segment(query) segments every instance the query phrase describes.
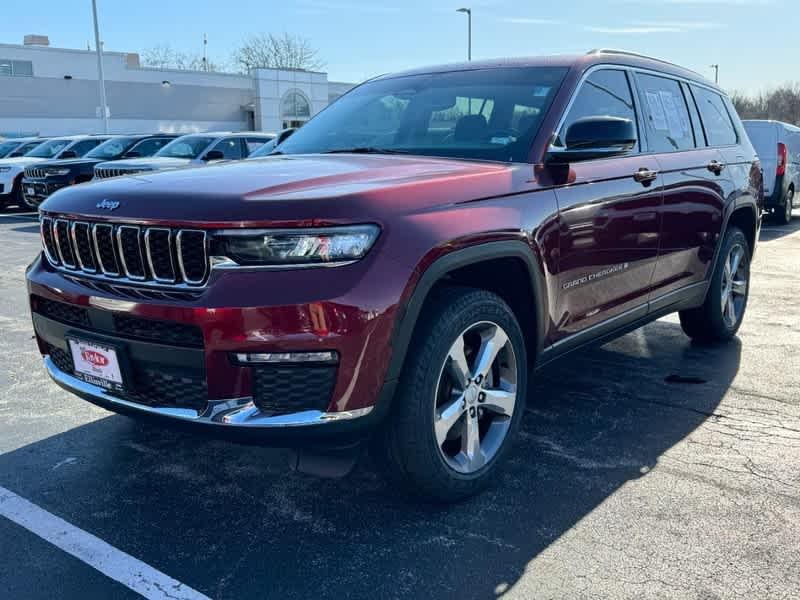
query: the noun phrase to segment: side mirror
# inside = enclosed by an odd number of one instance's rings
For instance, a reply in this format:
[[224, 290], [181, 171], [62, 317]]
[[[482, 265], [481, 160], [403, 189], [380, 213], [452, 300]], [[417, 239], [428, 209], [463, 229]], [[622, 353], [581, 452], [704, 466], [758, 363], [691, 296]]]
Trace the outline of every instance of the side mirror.
[[61, 153], [59, 158], [61, 159], [78, 158], [78, 154], [73, 150], [66, 150]]
[[588, 117], [580, 119], [571, 124], [567, 130], [565, 137], [565, 149], [552, 147], [547, 155], [547, 163], [562, 164], [600, 158], [606, 158], [625, 154], [635, 147], [637, 140], [636, 126], [632, 120], [617, 117], [604, 116], [600, 117]]
[[208, 161], [223, 160], [225, 157], [223, 152], [218, 150], [211, 150], [205, 154], [203, 160]]
[[132, 150], [124, 154], [125, 158], [136, 158], [141, 157], [141, 153], [136, 150]]

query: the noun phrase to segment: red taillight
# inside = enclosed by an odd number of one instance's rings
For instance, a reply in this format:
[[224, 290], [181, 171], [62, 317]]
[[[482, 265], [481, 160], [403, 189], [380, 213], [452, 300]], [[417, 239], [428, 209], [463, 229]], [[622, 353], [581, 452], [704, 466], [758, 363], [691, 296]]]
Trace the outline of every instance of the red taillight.
[[785, 174], [788, 157], [787, 149], [786, 145], [782, 143], [778, 143], [778, 158], [776, 171], [776, 175], [781, 176]]

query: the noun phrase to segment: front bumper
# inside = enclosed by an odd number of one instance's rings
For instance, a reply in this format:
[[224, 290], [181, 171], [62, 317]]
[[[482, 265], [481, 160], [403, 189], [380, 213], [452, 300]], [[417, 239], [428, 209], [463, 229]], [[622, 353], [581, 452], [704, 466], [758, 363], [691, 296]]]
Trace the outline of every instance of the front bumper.
[[23, 196], [28, 203], [37, 205], [40, 204], [56, 191], [70, 184], [67, 179], [58, 179], [48, 178], [48, 180], [23, 178], [21, 183]]
[[[366, 260], [347, 267], [309, 271], [213, 272], [208, 286], [192, 297], [156, 299], [124, 297], [124, 286], [102, 288], [55, 270], [40, 257], [29, 268], [27, 276], [35, 333], [50, 378], [76, 395], [114, 411], [204, 428], [214, 435], [257, 436], [266, 444], [273, 440], [289, 446], [292, 438], [343, 436], [354, 432], [360, 437], [385, 416], [395, 382], [386, 380], [397, 299], [382, 270], [372, 269]], [[130, 364], [132, 394], [119, 394], [85, 382], [73, 373], [67, 337], [87, 338], [119, 347]], [[238, 364], [233, 358], [237, 353], [304, 352], [330, 349], [340, 356], [331, 380], [300, 369], [290, 374], [277, 368], [265, 373], [260, 366]], [[308, 400], [321, 386], [329, 384], [324, 395], [316, 394], [314, 402]], [[57, 305], [55, 311], [43, 307], [45, 301]]]

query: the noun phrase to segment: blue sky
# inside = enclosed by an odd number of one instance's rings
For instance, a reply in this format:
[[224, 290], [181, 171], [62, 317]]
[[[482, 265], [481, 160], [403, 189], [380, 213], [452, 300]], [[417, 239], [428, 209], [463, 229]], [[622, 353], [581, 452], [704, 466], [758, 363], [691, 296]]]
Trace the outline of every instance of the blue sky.
[[[466, 16], [454, 10], [463, 5], [473, 9], [473, 58], [580, 52], [599, 46], [629, 49], [668, 59], [712, 77], [711, 63], [720, 63], [720, 82], [725, 88], [753, 91], [800, 79], [800, 8], [795, 0], [475, 0], [396, 1], [384, 0], [134, 0], [98, 0], [103, 40], [108, 50], [137, 51], [164, 43], [186, 52], [201, 52], [203, 32], [209, 36], [209, 59], [223, 63], [240, 41], [250, 33], [286, 31], [306, 37], [318, 48], [332, 80], [356, 82], [377, 74], [422, 65], [462, 60], [466, 54]], [[90, 0], [2, 0], [5, 16], [0, 23], [0, 42], [20, 43], [25, 33], [49, 34], [53, 46], [85, 48], [88, 40], [93, 40]]]

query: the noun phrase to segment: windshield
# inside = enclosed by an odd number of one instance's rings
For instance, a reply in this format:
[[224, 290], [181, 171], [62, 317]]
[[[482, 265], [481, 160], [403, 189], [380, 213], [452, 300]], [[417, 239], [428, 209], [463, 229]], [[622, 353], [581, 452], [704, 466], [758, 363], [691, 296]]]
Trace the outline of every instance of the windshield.
[[9, 156], [12, 157], [18, 157], [26, 155], [29, 152], [37, 147], [43, 143], [40, 139], [39, 141], [35, 141], [26, 143], [22, 145], [13, 151]]
[[214, 137], [184, 136], [173, 141], [162, 148], [155, 156], [162, 157], [193, 159], [198, 158], [205, 148], [214, 141]]
[[125, 138], [113, 138], [99, 145], [88, 153], [85, 157], [107, 160], [118, 158], [122, 156], [138, 139], [127, 137]]
[[566, 72], [566, 68], [537, 67], [533, 68], [499, 68], [396, 77], [367, 83], [341, 97], [280, 145], [280, 152], [288, 154], [303, 153], [321, 153], [351, 149], [400, 152], [422, 155], [502, 161], [527, 161], [531, 143]]
[[44, 143], [38, 146], [26, 155], [30, 157], [47, 158], [51, 158], [55, 156], [63, 150], [67, 146], [73, 142], [73, 140], [65, 139], [59, 140], [52, 140]]

